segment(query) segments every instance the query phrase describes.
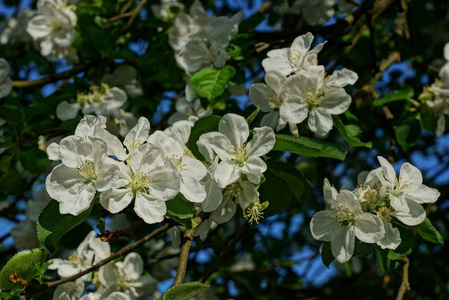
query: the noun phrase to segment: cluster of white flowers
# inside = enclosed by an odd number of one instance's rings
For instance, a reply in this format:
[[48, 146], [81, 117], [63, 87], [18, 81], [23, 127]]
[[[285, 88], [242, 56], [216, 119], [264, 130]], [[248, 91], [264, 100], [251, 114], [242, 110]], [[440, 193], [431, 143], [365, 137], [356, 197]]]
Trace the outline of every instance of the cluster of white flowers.
[[308, 128], [319, 137], [325, 137], [333, 126], [332, 115], [338, 115], [347, 110], [351, 102], [351, 98], [343, 88], [348, 85], [355, 83], [358, 78], [356, 73], [344, 68], [327, 77], [324, 66], [318, 64], [317, 56], [325, 44], [320, 44], [310, 50], [314, 37], [310, 32], [296, 38], [290, 48], [272, 50], [267, 53], [268, 58], [263, 60], [262, 64], [266, 72], [265, 80], [266, 84], [258, 83], [251, 86], [249, 97], [254, 104], [259, 105], [262, 111], [267, 113], [261, 121], [261, 125], [269, 126], [278, 131], [284, 128], [287, 123], [294, 124], [302, 123], [308, 116]]
[[[99, 116], [101, 115], [108, 118], [108, 124], [111, 128], [114, 127], [113, 133], [119, 132], [123, 137], [135, 125], [137, 121], [133, 114], [125, 111], [123, 108], [127, 103], [127, 93], [123, 90], [117, 87], [110, 87], [107, 83], [102, 83], [101, 86], [93, 85], [88, 93], [78, 92], [76, 102], [72, 103], [65, 101], [60, 102], [56, 110], [57, 117], [63, 121], [75, 118], [80, 110], [85, 115], [94, 113]], [[119, 85], [122, 83], [124, 88], [129, 88], [131, 92], [139, 94], [139, 83], [133, 80], [131, 75], [119, 82], [112, 77], [106, 77], [106, 79], [114, 84]]]
[[65, 58], [68, 63], [76, 62], [77, 58], [75, 49], [71, 45], [75, 38], [75, 27], [77, 23], [77, 17], [74, 11], [76, 7], [69, 4], [67, 0], [39, 0], [37, 4], [37, 14], [29, 20], [26, 30], [34, 41], [36, 41], [42, 55], [46, 57], [51, 61], [56, 61]]
[[234, 200], [240, 204], [250, 221], [257, 221], [266, 205], [259, 203], [257, 190], [262, 174], [268, 167], [260, 157], [268, 153], [274, 147], [275, 137], [271, 128], [267, 127], [255, 128], [251, 140], [248, 124], [243, 117], [233, 114], [226, 114], [220, 122], [219, 132], [211, 132], [201, 135], [197, 144], [206, 161], [207, 168], [202, 162], [195, 158], [186, 146], [193, 125], [193, 121], [178, 121], [165, 131], [157, 131], [150, 135], [150, 122], [145, 118], [141, 117], [136, 125], [126, 136], [123, 143], [115, 136], [107, 131], [104, 117], [85, 116], [75, 130], [75, 134], [62, 139], [59, 144], [51, 143], [46, 150], [51, 160], [62, 160], [48, 176], [46, 182], [47, 191], [52, 198], [60, 202], [60, 212], [77, 215], [89, 208], [97, 193], [102, 206], [113, 214], [123, 210], [134, 200], [134, 211], [147, 223], [162, 222], [166, 213], [166, 201], [174, 198], [179, 192], [189, 201], [197, 204], [198, 208], [206, 212], [212, 212], [212, 220], [222, 223], [227, 221], [235, 214], [236, 206]]
[[0, 23], [0, 44], [4, 45], [30, 41], [30, 37], [26, 30], [27, 25], [30, 18], [35, 14], [34, 10], [24, 9], [26, 10], [21, 10], [16, 18], [12, 17]]
[[155, 16], [164, 20], [168, 20], [173, 18], [176, 16], [173, 12], [173, 10], [182, 11], [185, 7], [183, 3], [179, 2], [177, 1], [179, 0], [161, 0], [159, 4], [155, 4], [151, 5], [151, 9], [153, 13]]
[[446, 126], [445, 116], [449, 116], [449, 43], [447, 43], [444, 48], [444, 56], [447, 62], [440, 70], [439, 75], [440, 79], [436, 79], [434, 83], [429, 87], [425, 87], [423, 94], [420, 95], [420, 100], [424, 102], [426, 108], [433, 114], [438, 118], [436, 130], [436, 136], [440, 138], [443, 134]]
[[182, 12], [175, 17], [174, 26], [170, 29], [169, 36], [169, 42], [171, 46], [175, 51], [175, 56], [178, 64], [189, 76], [204, 67], [213, 66], [217, 68], [222, 68], [230, 57], [226, 49], [230, 41], [238, 32], [238, 25], [241, 21], [243, 16], [243, 11], [239, 12], [230, 19], [224, 16], [220, 17], [212, 16], [208, 16], [200, 2], [196, 0], [190, 9], [189, 14]]
[[380, 167], [368, 173], [362, 173], [359, 177], [360, 184], [354, 191], [344, 190], [338, 192], [325, 178], [324, 187], [324, 199], [328, 206], [328, 210], [317, 212], [311, 220], [310, 227], [313, 237], [318, 240], [330, 242], [333, 256], [341, 263], [348, 261], [354, 253], [355, 237], [364, 243], [375, 243], [383, 249], [396, 249], [401, 243], [400, 230], [392, 225], [397, 222], [410, 226], [415, 226], [423, 222], [427, 215], [421, 204], [435, 202], [441, 194], [435, 189], [422, 185], [423, 179], [421, 172], [415, 167], [409, 163], [404, 163], [401, 167], [398, 178], [392, 165], [382, 157], [378, 157]]
[[[58, 300], [76, 300], [81, 299], [85, 300], [116, 299], [141, 299], [141, 297], [152, 295], [156, 289], [156, 280], [150, 276], [143, 274], [144, 263], [140, 255], [136, 253], [130, 253], [125, 257], [123, 261], [113, 261], [100, 268], [97, 275], [87, 274], [75, 281], [58, 286], [53, 295], [53, 299]], [[96, 233], [92, 230], [79, 246], [75, 252], [68, 256], [67, 260], [58, 258], [50, 260], [52, 263], [48, 268], [52, 270], [57, 270], [59, 276], [65, 278], [76, 274], [88, 268], [92, 265], [106, 258], [110, 255], [110, 247], [108, 243], [96, 238]], [[96, 291], [83, 296], [85, 285], [90, 282], [96, 285]]]

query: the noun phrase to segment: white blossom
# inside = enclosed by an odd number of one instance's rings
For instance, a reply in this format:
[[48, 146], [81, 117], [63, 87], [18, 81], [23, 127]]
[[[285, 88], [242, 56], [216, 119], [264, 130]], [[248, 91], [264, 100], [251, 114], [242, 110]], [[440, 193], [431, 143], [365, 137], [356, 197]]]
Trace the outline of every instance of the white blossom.
[[268, 127], [262, 127], [253, 129], [256, 133], [249, 142], [249, 128], [245, 119], [241, 116], [234, 114], [227, 114], [219, 121], [219, 132], [211, 132], [201, 135], [197, 143], [200, 151], [205, 157], [209, 157], [209, 161], [213, 161], [213, 152], [221, 159], [215, 171], [215, 177], [220, 187], [224, 187], [239, 180], [241, 174], [245, 174], [249, 178], [247, 179], [257, 185], [260, 181], [261, 175], [265, 171], [267, 167], [265, 163], [260, 157], [268, 153], [273, 148], [275, 141], [274, 131]]
[[81, 296], [84, 291], [84, 285], [85, 287], [83, 280], [80, 278], [75, 281], [65, 283], [58, 286], [55, 290], [53, 294], [53, 300], [76, 300], [80, 299]]
[[[96, 233], [92, 230], [79, 246], [75, 252], [70, 255], [67, 260], [56, 258], [51, 260], [53, 263], [47, 268], [58, 271], [58, 275], [64, 278], [74, 275], [88, 268], [92, 265], [106, 258], [110, 255], [110, 247], [108, 243], [103, 242], [98, 238], [96, 238]], [[89, 273], [80, 278], [89, 282], [92, 278], [92, 273]]]
[[286, 76], [306, 70], [310, 67], [318, 65], [317, 55], [322, 49], [325, 43], [320, 43], [314, 48], [310, 50], [314, 37], [310, 32], [296, 38], [293, 42], [290, 48], [286, 48], [271, 50], [267, 53], [267, 57], [261, 62], [266, 72], [271, 71], [277, 71]]
[[124, 261], [112, 262], [106, 265], [100, 269], [98, 277], [101, 284], [106, 287], [106, 288], [102, 295], [102, 299], [127, 299], [120, 296], [113, 292], [121, 292], [132, 299], [141, 299], [141, 297], [150, 295], [155, 291], [156, 285], [156, 280], [151, 277], [152, 276], [143, 275], [144, 267], [144, 263], [140, 255], [136, 253], [130, 253], [125, 257]]
[[335, 0], [296, 0], [292, 5], [289, 11], [292, 13], [302, 14], [300, 15], [305, 19], [307, 23], [313, 26], [317, 25], [322, 24], [327, 21], [334, 16], [335, 12], [333, 7], [336, 5]]
[[329, 206], [328, 210], [317, 212], [312, 218], [310, 225], [310, 229], [313, 237], [318, 240], [323, 241], [330, 241], [333, 256], [341, 263], [348, 261], [353, 255], [355, 244], [355, 236], [361, 241], [367, 243], [373, 243], [378, 241], [384, 237], [385, 231], [382, 222], [378, 216], [363, 211], [359, 201], [353, 193], [344, 189], [337, 195], [335, 200], [332, 198], [327, 198], [329, 194], [325, 193], [325, 200]]
[[173, 18], [176, 14], [172, 10], [178, 11], [182, 11], [184, 8], [184, 4], [181, 2], [176, 1], [178, 0], [161, 0], [159, 4], [155, 4], [151, 5], [151, 9], [154, 15], [159, 18], [166, 20]]
[[137, 97], [143, 94], [142, 84], [137, 80], [137, 70], [133, 67], [126, 64], [122, 64], [116, 68], [112, 74], [108, 74], [103, 76], [101, 81], [112, 87], [117, 87], [125, 91], [129, 97]]
[[12, 88], [12, 82], [9, 76], [9, 74], [10, 70], [9, 65], [5, 59], [1, 58], [0, 59], [0, 99], [6, 96], [11, 92]]
[[29, 20], [27, 27], [27, 31], [33, 39], [39, 43], [41, 54], [50, 60], [55, 61], [65, 57], [69, 61], [76, 60], [76, 55], [71, 45], [73, 43], [75, 36], [74, 26], [76, 26], [77, 20], [76, 14], [73, 11], [71, 6], [69, 6], [65, 0], [39, 0], [37, 6], [38, 14]]
[[358, 77], [357, 74], [347, 69], [336, 71], [329, 77], [325, 77], [325, 71], [323, 66], [315, 66], [309, 68], [307, 72], [303, 72], [288, 78], [284, 85], [284, 100], [283, 104], [280, 108], [280, 114], [289, 122], [296, 124], [300, 123], [308, 117], [308, 123], [309, 129], [319, 137], [324, 137], [332, 128], [333, 122], [331, 116], [340, 114], [347, 110], [351, 102], [351, 97], [346, 92], [343, 87], [349, 84], [354, 84]]

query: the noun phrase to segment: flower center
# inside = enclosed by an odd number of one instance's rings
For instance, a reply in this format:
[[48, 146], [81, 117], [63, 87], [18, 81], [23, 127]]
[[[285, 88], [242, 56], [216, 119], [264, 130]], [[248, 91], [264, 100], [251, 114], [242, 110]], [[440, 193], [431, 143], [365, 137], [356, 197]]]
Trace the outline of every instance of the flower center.
[[376, 212], [377, 216], [381, 219], [386, 221], [390, 221], [394, 215], [394, 212], [392, 207], [388, 207], [384, 206], [382, 207], [380, 207]]
[[408, 183], [405, 181], [401, 180], [401, 177], [398, 178], [400, 179], [396, 178], [395, 177], [395, 181], [393, 190], [391, 192], [394, 196], [399, 197], [403, 191], [409, 187]]
[[185, 167], [187, 167], [186, 166], [185, 162], [183, 165], [182, 160], [182, 158], [175, 154], [172, 154], [172, 157], [170, 157], [170, 160], [176, 168], [180, 171]]
[[84, 183], [87, 184], [94, 183], [97, 178], [99, 171], [100, 170], [96, 170], [95, 165], [95, 163], [90, 161], [85, 161], [80, 165], [76, 166], [77, 171], [78, 169], [78, 174], [82, 176], [83, 180]]
[[77, 252], [73, 252], [68, 258], [68, 261], [74, 265], [80, 265], [84, 266], [84, 261], [81, 257]]
[[282, 103], [282, 101], [281, 97], [275, 94], [271, 94], [273, 95], [269, 96], [268, 102], [268, 106], [271, 108], [279, 108]]
[[243, 167], [247, 159], [246, 156], [246, 149], [245, 145], [242, 145], [240, 148], [236, 149], [235, 150], [234, 146], [231, 146], [231, 152], [230, 150], [231, 155], [235, 158], [232, 158], [232, 161], [240, 167]]
[[355, 219], [355, 215], [348, 209], [342, 205], [341, 205], [334, 208], [333, 213], [336, 218], [338, 223], [342, 226], [346, 226], [351, 224], [353, 223]]
[[305, 101], [309, 106], [310, 107], [319, 106], [323, 100], [326, 93], [324, 90], [319, 90], [317, 91], [314, 87], [310, 86], [309, 85], [306, 89], [306, 97]]
[[150, 178], [148, 173], [140, 172], [136, 172], [132, 174], [131, 179], [132, 179], [131, 183], [131, 187], [133, 191], [134, 194], [138, 191], [146, 192], [146, 187], [148, 187], [152, 181], [152, 179]]
[[300, 51], [296, 51], [294, 52], [288, 56], [289, 61], [296, 67], [300, 67], [301, 65], [302, 59], [302, 53]]
[[258, 224], [260, 219], [264, 218], [264, 214], [263, 211], [266, 207], [265, 205], [265, 207], [258, 201], [254, 202], [253, 202], [250, 206], [246, 208], [246, 212], [245, 217], [251, 225], [253, 222], [257, 222], [255, 223]]

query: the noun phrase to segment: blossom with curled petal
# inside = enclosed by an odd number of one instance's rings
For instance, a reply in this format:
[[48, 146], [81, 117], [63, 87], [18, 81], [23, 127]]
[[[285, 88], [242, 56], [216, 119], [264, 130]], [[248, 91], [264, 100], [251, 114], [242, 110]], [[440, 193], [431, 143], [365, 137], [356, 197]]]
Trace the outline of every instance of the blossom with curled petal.
[[180, 179], [177, 171], [171, 163], [167, 162], [160, 149], [150, 144], [146, 143], [136, 148], [129, 160], [129, 165], [119, 161], [110, 161], [104, 165], [105, 174], [104, 181], [110, 183], [113, 187], [101, 189], [100, 201], [101, 205], [109, 211], [113, 213], [117, 213], [129, 205], [134, 198], [135, 202], [134, 210], [146, 223], [156, 223], [162, 221], [166, 212], [166, 206], [165, 201], [169, 200], [175, 197], [180, 190]]
[[267, 57], [262, 61], [262, 65], [266, 72], [271, 71], [277, 71], [286, 76], [306, 70], [310, 67], [318, 65], [317, 55], [322, 49], [325, 43], [321, 43], [314, 48], [310, 49], [314, 37], [310, 32], [296, 38], [293, 42], [290, 48], [286, 48], [271, 50], [267, 53]]
[[[124, 259], [124, 261], [112, 262], [100, 268], [98, 278], [101, 284], [105, 286], [105, 290], [102, 294], [102, 299], [125, 299], [123, 297], [127, 296], [132, 299], [141, 299], [141, 297], [151, 295], [156, 289], [156, 280], [150, 276], [146, 275], [143, 275], [144, 269], [144, 263], [140, 255], [136, 253], [129, 253]], [[120, 292], [126, 295], [121, 295], [121, 298], [115, 292]]]
[[273, 148], [275, 141], [275, 136], [273, 130], [268, 127], [254, 128], [255, 134], [248, 142], [249, 134], [249, 127], [245, 119], [241, 116], [232, 113], [226, 115], [219, 121], [219, 132], [211, 132], [201, 135], [197, 143], [200, 151], [209, 161], [213, 161], [214, 152], [221, 160], [215, 171], [215, 177], [220, 187], [224, 187], [239, 180], [242, 174], [246, 175], [249, 181], [255, 184], [260, 183], [261, 174], [266, 171], [266, 163], [259, 157], [266, 154]]
[[56, 166], [47, 177], [46, 182], [46, 188], [49, 195], [60, 203], [59, 209], [62, 214], [69, 213], [73, 215], [78, 215], [89, 208], [95, 196], [97, 189], [107, 189], [111, 183], [101, 179], [104, 173], [102, 168], [104, 161], [113, 161], [107, 155], [107, 146], [101, 139], [94, 137], [89, 137], [69, 136], [61, 140], [60, 144], [59, 153], [62, 163]]
[[351, 191], [342, 190], [335, 199], [327, 197], [333, 194], [325, 193], [325, 200], [329, 206], [328, 210], [317, 212], [312, 218], [310, 225], [310, 229], [313, 237], [318, 240], [330, 242], [333, 256], [341, 263], [348, 261], [353, 255], [355, 244], [355, 236], [361, 241], [368, 243], [375, 243], [384, 237], [385, 231], [380, 218], [376, 215], [370, 213], [364, 212], [356, 196]]
[[354, 84], [358, 77], [357, 74], [347, 69], [335, 71], [331, 76], [326, 77], [325, 73], [324, 66], [314, 66], [309, 68], [307, 72], [303, 72], [288, 78], [285, 83], [284, 88], [283, 104], [280, 108], [280, 114], [290, 123], [298, 124], [304, 121], [308, 116], [308, 123], [309, 129], [319, 137], [324, 137], [333, 127], [332, 115], [337, 115], [342, 113], [348, 109], [351, 102], [351, 97], [346, 92], [343, 87], [349, 84]]
[[394, 210], [394, 217], [406, 225], [414, 226], [419, 224], [425, 219], [426, 215], [425, 211], [421, 204], [428, 203], [434, 203], [440, 195], [437, 189], [430, 188], [423, 184], [423, 178], [421, 172], [414, 166], [409, 163], [404, 163], [401, 167], [398, 178], [392, 165], [384, 158], [379, 156], [378, 159], [381, 167], [370, 172], [367, 177], [366, 181], [372, 185], [378, 185], [384, 189], [385, 197], [387, 197], [390, 205]]
[[[106, 258], [110, 255], [110, 247], [108, 243], [103, 242], [98, 238], [96, 238], [96, 233], [92, 230], [81, 243], [78, 247], [77, 250], [70, 255], [67, 260], [56, 258], [51, 260], [53, 263], [47, 268], [58, 271], [58, 275], [64, 278], [74, 275], [88, 268], [93, 264], [98, 262]], [[89, 273], [80, 278], [89, 282], [92, 278], [92, 273]]]

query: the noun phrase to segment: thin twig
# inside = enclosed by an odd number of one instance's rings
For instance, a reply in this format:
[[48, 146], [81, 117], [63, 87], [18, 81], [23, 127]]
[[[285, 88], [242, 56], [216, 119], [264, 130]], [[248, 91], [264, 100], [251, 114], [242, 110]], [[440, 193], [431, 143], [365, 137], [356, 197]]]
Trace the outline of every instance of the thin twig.
[[403, 263], [402, 270], [402, 282], [400, 287], [399, 288], [396, 300], [402, 300], [406, 292], [410, 291], [411, 289], [409, 281], [409, 273], [408, 275], [409, 267], [409, 259], [406, 257], [399, 260]]
[[188, 259], [189, 254], [192, 241], [194, 237], [194, 234], [199, 225], [209, 216], [210, 215], [202, 212], [195, 219], [194, 217], [194, 222], [198, 224], [197, 226], [191, 229], [187, 229], [184, 234], [183, 243], [181, 247], [176, 275], [174, 281], [173, 286], [175, 286], [183, 283], [184, 277], [185, 277]]
[[93, 64], [93, 62], [90, 62], [83, 65], [76, 66], [69, 70], [59, 73], [54, 74], [50, 74], [43, 78], [35, 80], [23, 81], [12, 81], [13, 88], [22, 88], [39, 87], [47, 84], [56, 82], [60, 80], [67, 79], [77, 74], [85, 71], [89, 69]]
[[50, 282], [46, 282], [45, 284], [48, 288], [52, 288], [65, 283], [73, 281], [93, 271], [122, 256], [127, 254], [137, 248], [141, 246], [153, 238], [162, 233], [167, 231], [167, 230], [175, 225], [172, 223], [167, 223], [161, 227], [156, 229], [152, 232], [141, 239], [135, 242], [130, 244], [107, 258], [76, 274], [62, 279]]
[[116, 39], [124, 33], [129, 30], [129, 29], [132, 25], [134, 21], [137, 17], [140, 11], [145, 5], [147, 1], [148, 0], [142, 0], [132, 13], [127, 23], [118, 33], [114, 35], [113, 39], [115, 40]]

